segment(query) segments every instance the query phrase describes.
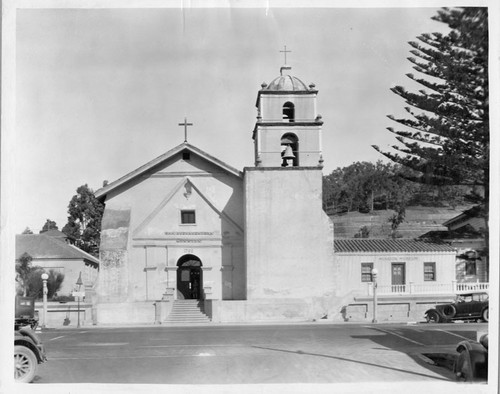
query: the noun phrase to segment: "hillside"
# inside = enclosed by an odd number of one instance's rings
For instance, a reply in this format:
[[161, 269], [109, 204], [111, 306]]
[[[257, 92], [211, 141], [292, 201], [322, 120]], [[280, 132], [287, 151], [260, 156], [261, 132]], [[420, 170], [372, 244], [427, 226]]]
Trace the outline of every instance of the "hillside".
[[[395, 213], [391, 210], [382, 210], [368, 213], [352, 212], [333, 215], [330, 216], [334, 223], [334, 234], [335, 238], [353, 238], [364, 225], [370, 230], [369, 238], [386, 238], [390, 237], [391, 229], [388, 219]], [[472, 206], [461, 206], [454, 209], [443, 207], [430, 207], [415, 206], [406, 208], [406, 215], [405, 222], [398, 227], [397, 233], [403, 238], [415, 238], [430, 231], [443, 230], [447, 230], [442, 224], [448, 220], [458, 215]]]

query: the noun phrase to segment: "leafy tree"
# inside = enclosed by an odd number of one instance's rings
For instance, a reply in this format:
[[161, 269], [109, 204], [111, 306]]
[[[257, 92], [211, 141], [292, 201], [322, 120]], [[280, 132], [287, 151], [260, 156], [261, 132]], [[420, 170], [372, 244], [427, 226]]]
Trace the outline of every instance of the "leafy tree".
[[359, 231], [354, 236], [354, 238], [369, 238], [370, 231], [368, 227], [366, 226], [364, 226], [359, 229]]
[[40, 233], [42, 233], [46, 232], [50, 230], [58, 230], [58, 226], [57, 226], [56, 222], [49, 219], [46, 219], [46, 222], [43, 227]]
[[403, 223], [405, 219], [406, 209], [404, 204], [400, 204], [402, 205], [397, 206], [395, 210], [395, 212], [388, 220], [391, 226], [391, 237], [393, 238], [397, 238], [397, 229], [399, 225]]
[[25, 235], [33, 234], [33, 231], [28, 227], [26, 227], [24, 231], [23, 230], [22, 234]]
[[38, 266], [34, 266], [28, 275], [27, 282], [27, 296], [34, 297], [38, 299], [43, 297], [43, 282], [41, 276], [45, 271], [44, 269]]
[[385, 164], [380, 161], [374, 164], [369, 162], [357, 162], [345, 167], [336, 169], [323, 178], [323, 195], [325, 208], [334, 206], [338, 212], [358, 210], [362, 212], [368, 212], [377, 209], [390, 209], [397, 205], [411, 200], [419, 186], [405, 180], [397, 175], [401, 170], [400, 166], [389, 163]]
[[28, 291], [28, 283], [29, 275], [33, 268], [32, 265], [32, 258], [29, 254], [25, 252], [20, 257], [16, 262], [16, 267], [15, 265], [16, 273], [16, 281], [18, 285], [20, 295], [25, 296], [26, 298]]
[[49, 299], [53, 298], [53, 297], [60, 289], [64, 280], [64, 274], [60, 272], [58, 272], [54, 270], [49, 270], [48, 275], [47, 284], [47, 288], [48, 292], [47, 296]]
[[104, 207], [95, 197], [93, 190], [89, 188], [87, 184], [77, 187], [77, 194], [72, 197], [68, 206], [68, 223], [63, 227], [62, 231], [67, 235], [70, 242], [82, 250], [95, 256], [98, 256], [99, 251], [101, 223]]

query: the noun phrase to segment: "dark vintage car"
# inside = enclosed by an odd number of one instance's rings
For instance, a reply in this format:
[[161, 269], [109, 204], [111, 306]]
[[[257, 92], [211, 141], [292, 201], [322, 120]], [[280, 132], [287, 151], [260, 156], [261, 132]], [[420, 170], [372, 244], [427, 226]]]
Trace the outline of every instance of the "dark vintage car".
[[25, 326], [30, 326], [34, 331], [38, 324], [38, 317], [35, 311], [35, 299], [32, 297], [26, 297], [16, 296], [15, 303], [15, 330]]
[[42, 363], [47, 360], [44, 346], [34, 331], [28, 326], [15, 330], [14, 347], [14, 377], [17, 382], [29, 383], [34, 379], [39, 363]]
[[487, 322], [489, 321], [489, 309], [488, 294], [484, 292], [472, 292], [457, 295], [455, 300], [453, 303], [436, 305], [436, 307], [425, 312], [425, 317], [428, 323], [433, 322], [437, 323], [442, 322], [449, 322], [455, 320], [483, 320]]
[[456, 359], [454, 365], [454, 372], [457, 380], [468, 382], [486, 382], [488, 379], [488, 333], [480, 337], [479, 342], [471, 341], [461, 341], [457, 346], [458, 357]]

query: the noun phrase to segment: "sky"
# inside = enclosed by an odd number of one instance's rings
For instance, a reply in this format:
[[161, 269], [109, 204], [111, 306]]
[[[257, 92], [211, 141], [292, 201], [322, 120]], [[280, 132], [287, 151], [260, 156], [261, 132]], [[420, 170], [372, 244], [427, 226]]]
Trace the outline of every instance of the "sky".
[[289, 8], [264, 9], [219, 8], [197, 9], [18, 9], [16, 27], [16, 127], [15, 140], [15, 233], [21, 233], [27, 226], [37, 234], [47, 219], [55, 220], [60, 230], [67, 223], [67, 207], [78, 186], [86, 184], [96, 192], [105, 180], [112, 182], [184, 142], [184, 128], [177, 125], [186, 118], [194, 124], [188, 131], [188, 142], [240, 170], [254, 165], [252, 131], [256, 121], [256, 96], [262, 82], [268, 83], [278, 76], [284, 61], [282, 50], [288, 48], [287, 62], [292, 68], [292, 74], [307, 84], [313, 82], [319, 90], [317, 108], [323, 119], [323, 140], [324, 174], [357, 161], [375, 161], [383, 159], [370, 145], [387, 146], [397, 141], [385, 128], [393, 125], [386, 115], [404, 115], [404, 101], [389, 90], [397, 84], [413, 90], [420, 88], [404, 75], [412, 71], [408, 41], [414, 41], [420, 33], [446, 31], [446, 25], [431, 20], [437, 8]]

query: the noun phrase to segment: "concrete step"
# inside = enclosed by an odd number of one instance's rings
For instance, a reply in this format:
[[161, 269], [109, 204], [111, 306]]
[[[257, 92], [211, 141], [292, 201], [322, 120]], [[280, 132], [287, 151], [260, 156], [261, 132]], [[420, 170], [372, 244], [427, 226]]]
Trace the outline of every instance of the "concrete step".
[[210, 322], [210, 320], [204, 312], [203, 304], [198, 300], [175, 300], [173, 306], [172, 310], [168, 317], [165, 320], [165, 322], [170, 323], [195, 323]]

